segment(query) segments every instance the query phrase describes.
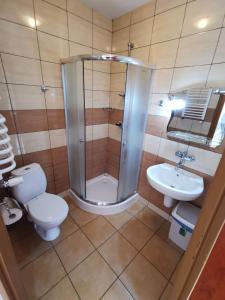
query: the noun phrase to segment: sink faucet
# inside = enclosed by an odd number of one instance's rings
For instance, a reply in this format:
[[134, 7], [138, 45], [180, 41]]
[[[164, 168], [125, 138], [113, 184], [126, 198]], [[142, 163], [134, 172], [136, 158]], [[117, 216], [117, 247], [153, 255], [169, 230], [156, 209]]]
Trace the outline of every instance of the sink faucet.
[[195, 157], [191, 155], [190, 154], [189, 156], [187, 151], [177, 151], [176, 150], [175, 155], [180, 158], [179, 162], [177, 163], [176, 168], [177, 172], [180, 168], [183, 168], [185, 161], [194, 161], [195, 159]]

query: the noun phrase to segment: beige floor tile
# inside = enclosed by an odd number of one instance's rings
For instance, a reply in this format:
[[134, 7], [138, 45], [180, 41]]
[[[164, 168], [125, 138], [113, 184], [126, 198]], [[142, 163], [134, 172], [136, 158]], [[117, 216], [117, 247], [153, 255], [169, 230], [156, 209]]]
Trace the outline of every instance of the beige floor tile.
[[157, 235], [163, 239], [168, 243], [175, 248], [182, 254], [184, 253], [183, 249], [182, 249], [178, 246], [172, 241], [169, 238], [169, 232], [171, 224], [169, 221], [164, 221], [164, 222], [161, 226], [157, 232]]
[[43, 300], [58, 300], [56, 299], [63, 300], [79, 300], [78, 296], [70, 281], [68, 277], [66, 277], [63, 279], [53, 288], [46, 294], [40, 299]]
[[122, 274], [120, 277], [121, 280], [129, 290], [135, 299], [141, 300], [158, 299], [167, 283], [167, 280], [148, 262], [146, 258], [139, 254], [132, 262]]
[[117, 233], [115, 233], [112, 237], [103, 244], [99, 249], [99, 251], [115, 272], [119, 275], [137, 253], [136, 249], [130, 245], [130, 243], [125, 240], [121, 234]]
[[123, 212], [122, 212], [118, 214], [111, 215], [105, 216], [105, 217], [112, 225], [118, 229], [124, 225], [131, 217], [131, 215], [125, 211]]
[[153, 231], [142, 223], [137, 219], [135, 218], [133, 218], [120, 229], [120, 233], [128, 240], [130, 241], [133, 246], [139, 250], [140, 250], [151, 237], [153, 235]]
[[84, 259], [93, 251], [94, 251], [94, 248], [82, 232], [79, 230], [68, 237], [58, 244], [57, 244], [55, 248], [67, 272], [71, 271], [72, 269]]
[[32, 234], [36, 233], [33, 226], [33, 223], [29, 222], [26, 217], [25, 215], [22, 219], [11, 226], [10, 227], [8, 230], [9, 236], [10, 238], [13, 243], [18, 240], [20, 240], [26, 237], [30, 234]]
[[169, 283], [163, 293], [161, 297], [160, 296], [160, 300], [168, 300], [170, 296], [173, 286]]
[[102, 300], [134, 300], [134, 299], [124, 286], [118, 279], [106, 293], [102, 298]]
[[134, 216], [135, 215], [143, 209], [145, 205], [139, 200], [136, 201], [136, 202], [127, 209], [128, 213], [129, 213]]
[[181, 254], [176, 249], [160, 238], [156, 235], [147, 243], [147, 245], [142, 249], [141, 253], [159, 270], [163, 275], [169, 279], [171, 276], [174, 270], [180, 259]]
[[177, 266], [176, 267], [176, 268], [172, 275], [170, 279], [170, 282], [174, 285], [175, 282], [179, 273], [179, 268], [180, 268], [183, 257], [182, 257]]
[[20, 267], [22, 267], [33, 260], [39, 256], [47, 250], [52, 247], [51, 243], [45, 241], [40, 238], [36, 232], [34, 232], [26, 237], [26, 238], [16, 241], [13, 245], [17, 261]]
[[79, 229], [79, 228], [70, 216], [69, 215], [63, 223], [62, 223], [60, 227], [61, 231], [59, 237], [51, 243], [53, 243], [55, 245], [64, 239], [71, 234]]
[[94, 252], [82, 263], [74, 270], [70, 273], [70, 277], [81, 299], [90, 300], [98, 300], [106, 291], [116, 278], [116, 276], [111, 270], [98, 252]]
[[100, 216], [91, 222], [86, 225], [82, 228], [83, 231], [95, 246], [96, 247], [98, 247], [108, 238], [115, 232], [115, 228], [107, 221], [106, 221], [104, 217]]
[[54, 250], [50, 249], [34, 261], [32, 262], [22, 269], [22, 276], [25, 288], [27, 292], [28, 298], [29, 299], [35, 300], [41, 297], [45, 293], [54, 285], [58, 282], [66, 275], [63, 267], [61, 263]]
[[64, 198], [66, 201], [69, 207], [69, 211], [71, 211], [77, 207], [73, 199], [69, 196], [65, 196]]
[[79, 226], [83, 226], [85, 225], [96, 218], [97, 216], [95, 214], [89, 213], [77, 207], [75, 207], [70, 213], [71, 216], [74, 220]]
[[160, 216], [154, 212], [150, 209], [146, 207], [147, 208], [145, 208], [137, 214], [137, 218], [143, 222], [146, 225], [154, 231], [156, 231], [161, 226], [165, 219], [164, 219]]

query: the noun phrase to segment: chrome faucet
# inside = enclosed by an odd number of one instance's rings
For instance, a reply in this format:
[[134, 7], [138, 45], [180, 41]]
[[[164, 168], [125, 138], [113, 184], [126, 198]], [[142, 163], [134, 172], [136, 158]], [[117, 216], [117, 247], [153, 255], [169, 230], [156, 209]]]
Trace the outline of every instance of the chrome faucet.
[[177, 151], [176, 150], [175, 155], [180, 158], [179, 162], [177, 163], [176, 168], [177, 172], [180, 168], [183, 168], [185, 161], [194, 161], [195, 159], [196, 158], [192, 155], [188, 155], [188, 152], [186, 151]]

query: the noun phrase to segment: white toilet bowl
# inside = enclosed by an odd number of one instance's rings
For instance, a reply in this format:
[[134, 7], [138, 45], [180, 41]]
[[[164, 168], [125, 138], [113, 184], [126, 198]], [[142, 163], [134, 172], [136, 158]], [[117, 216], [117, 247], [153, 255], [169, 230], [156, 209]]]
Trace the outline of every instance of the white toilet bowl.
[[64, 221], [68, 214], [69, 209], [66, 201], [62, 198], [56, 195], [45, 192], [47, 184], [46, 177], [40, 165], [35, 163], [34, 163], [15, 170], [12, 173], [14, 177], [21, 176], [23, 177], [23, 182], [20, 184], [12, 188], [13, 195], [18, 202], [22, 203], [28, 212], [29, 220], [34, 223], [34, 227], [36, 231], [41, 237], [43, 239], [47, 241], [51, 241], [55, 239], [59, 236], [60, 232], [59, 225]]

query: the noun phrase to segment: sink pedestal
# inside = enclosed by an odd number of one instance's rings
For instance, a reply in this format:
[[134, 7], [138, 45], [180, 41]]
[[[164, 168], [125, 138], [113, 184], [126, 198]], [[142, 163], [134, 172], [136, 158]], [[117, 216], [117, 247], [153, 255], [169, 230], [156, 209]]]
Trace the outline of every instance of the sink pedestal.
[[164, 206], [169, 208], [174, 206], [174, 205], [176, 202], [176, 200], [166, 195], [164, 195]]

